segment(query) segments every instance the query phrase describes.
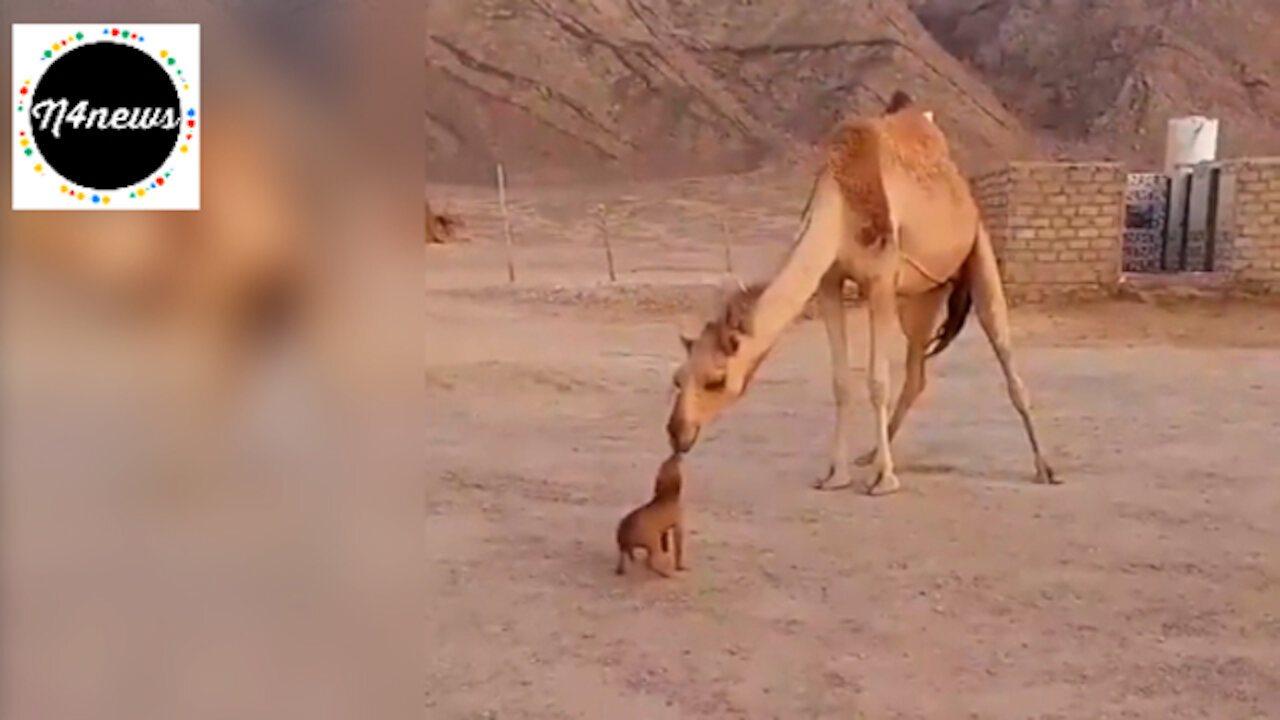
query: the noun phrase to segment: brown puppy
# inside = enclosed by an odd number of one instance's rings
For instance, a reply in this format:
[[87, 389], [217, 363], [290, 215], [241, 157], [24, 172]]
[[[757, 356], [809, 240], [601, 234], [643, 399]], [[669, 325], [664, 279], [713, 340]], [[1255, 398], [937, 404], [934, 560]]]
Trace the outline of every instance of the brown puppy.
[[654, 557], [660, 550], [665, 554], [668, 550], [667, 535], [671, 534], [674, 553], [674, 565], [677, 570], [686, 570], [683, 560], [683, 513], [680, 497], [682, 479], [680, 469], [680, 454], [673, 454], [661, 464], [656, 478], [653, 498], [647, 503], [631, 511], [619, 523], [616, 534], [619, 556], [616, 572], [619, 576], [626, 572], [628, 559], [635, 561], [635, 549], [642, 547], [647, 550], [646, 565], [652, 570], [665, 577], [670, 577], [670, 571], [654, 565]]

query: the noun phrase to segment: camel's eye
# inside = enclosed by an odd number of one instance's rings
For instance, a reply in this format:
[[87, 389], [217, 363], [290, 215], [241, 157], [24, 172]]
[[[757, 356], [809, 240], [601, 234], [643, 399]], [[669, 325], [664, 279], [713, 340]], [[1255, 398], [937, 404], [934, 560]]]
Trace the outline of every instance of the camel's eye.
[[717, 379], [709, 380], [704, 384], [704, 388], [709, 391], [716, 392], [723, 390], [726, 385], [726, 378], [719, 378]]

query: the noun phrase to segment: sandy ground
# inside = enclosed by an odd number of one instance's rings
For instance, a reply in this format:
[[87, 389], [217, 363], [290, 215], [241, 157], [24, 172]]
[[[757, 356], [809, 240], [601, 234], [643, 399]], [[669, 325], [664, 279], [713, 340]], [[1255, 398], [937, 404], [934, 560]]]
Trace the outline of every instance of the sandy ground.
[[[495, 205], [485, 191], [437, 188], [444, 210], [464, 215], [472, 243], [427, 249], [429, 422], [426, 545], [432, 603], [427, 610], [426, 711], [430, 718], [1039, 718], [1280, 718], [1280, 455], [1280, 312], [1274, 306], [1201, 302], [1168, 306], [1132, 303], [1013, 310], [1018, 356], [1062, 487], [1033, 486], [1030, 451], [977, 322], [931, 368], [931, 384], [895, 445], [904, 492], [884, 498], [808, 489], [823, 464], [834, 417], [822, 324], [797, 322], [762, 369], [750, 394], [709, 430], [686, 462], [690, 572], [666, 581], [638, 569], [625, 579], [613, 575], [612, 531], [621, 514], [646, 499], [664, 451], [671, 371], [679, 357], [674, 313], [703, 303], [723, 264], [721, 218], [732, 220], [735, 265], [750, 277], [766, 270], [785, 248], [803, 195], [802, 182], [707, 179], [673, 187], [513, 190], [518, 283], [508, 287]], [[620, 281], [606, 288], [603, 253], [588, 210], [608, 201]], [[854, 450], [869, 443], [869, 411], [861, 408]], [[865, 338], [862, 312], [854, 311], [855, 338]]]

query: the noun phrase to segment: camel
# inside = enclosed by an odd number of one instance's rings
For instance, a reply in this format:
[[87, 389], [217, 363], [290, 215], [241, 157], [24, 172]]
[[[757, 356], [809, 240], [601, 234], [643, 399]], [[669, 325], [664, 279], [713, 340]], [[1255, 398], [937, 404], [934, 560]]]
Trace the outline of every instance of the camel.
[[[944, 351], [962, 329], [970, 310], [974, 309], [1001, 368], [1012, 404], [1021, 419], [1034, 456], [1036, 483], [1059, 483], [1041, 450], [1028, 392], [1014, 365], [1007, 304], [993, 247], [967, 182], [956, 167], [944, 135], [905, 93], [897, 92], [883, 116], [845, 118], [825, 141], [825, 161], [812, 186], [792, 248], [771, 280], [730, 289], [717, 316], [699, 329], [684, 328], [680, 336], [686, 357], [673, 376], [677, 391], [666, 428], [673, 452], [691, 451], [702, 429], [743, 395], [759, 367], [784, 332], [816, 292], [829, 343], [837, 418], [826, 472], [812, 484], [819, 489], [851, 487], [848, 453], [852, 384], [842, 287], [847, 279], [857, 283], [870, 319], [868, 390], [877, 430], [874, 448], [857, 459], [858, 465], [874, 465], [874, 478], [864, 488], [869, 495], [885, 495], [900, 489], [890, 445], [926, 384], [925, 360]], [[890, 376], [886, 342], [896, 323], [907, 338], [905, 379], [890, 419], [887, 408]], [[940, 327], [935, 328], [943, 304], [948, 310]]]

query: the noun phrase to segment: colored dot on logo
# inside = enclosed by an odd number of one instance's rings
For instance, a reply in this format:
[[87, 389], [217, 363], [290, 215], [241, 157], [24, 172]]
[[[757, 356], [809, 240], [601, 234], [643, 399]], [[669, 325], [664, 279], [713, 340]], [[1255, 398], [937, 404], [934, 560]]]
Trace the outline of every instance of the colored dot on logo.
[[110, 197], [105, 195], [102, 199], [102, 204], [106, 205], [110, 203]]
[[23, 147], [24, 147], [28, 146], [29, 142], [30, 141], [26, 139], [22, 139], [19, 144]]
[[195, 109], [189, 109], [187, 112], [188, 117], [194, 117], [195, 113]]
[[159, 54], [161, 58], [167, 58], [168, 54], [167, 50], [162, 50]]
[[64, 193], [68, 192], [68, 188], [66, 185], [62, 185], [60, 189], [60, 192]]
[[28, 87], [24, 86], [19, 91], [21, 95], [26, 95], [28, 92]]
[[144, 197], [146, 193], [146, 190], [140, 188], [137, 192], [137, 196], [140, 197]]
[[136, 192], [130, 194], [130, 198], [135, 198], [137, 197]]
[[100, 202], [101, 200], [99, 196], [98, 195], [94, 195], [93, 197], [92, 195], [92, 202], [96, 204]]
[[47, 58], [51, 57], [52, 53], [50, 50], [45, 50], [44, 53], [44, 57]]
[[79, 192], [76, 196], [78, 200], [83, 200], [85, 196], [83, 192]]
[[[26, 148], [24, 152], [26, 156], [31, 156], [33, 152], [34, 151], [30, 148]], [[184, 153], [185, 151], [185, 145], [184, 147]]]
[[119, 34], [119, 30], [117, 29], [112, 29], [111, 33], [113, 37], [114, 36], [118, 36]]
[[82, 32], [77, 32], [75, 36], [76, 41], [77, 40], [82, 40], [84, 36]]
[[155, 184], [162, 186], [164, 185], [164, 178], [158, 178], [155, 180]]
[[34, 168], [36, 172], [42, 172], [43, 170], [43, 165], [41, 164], [37, 164]]
[[167, 63], [171, 66], [175, 64], [177, 59], [173, 58], [169, 58]]
[[[188, 146], [186, 145], [182, 145], [180, 149], [181, 152], [184, 153], [188, 152]], [[30, 150], [28, 150], [28, 154], [30, 154]]]
[[127, 30], [122, 32], [122, 37], [127, 39], [130, 35], [129, 30], [128, 32]]

